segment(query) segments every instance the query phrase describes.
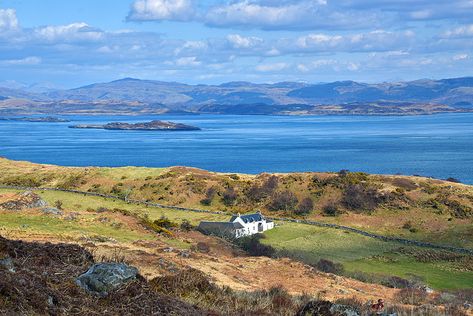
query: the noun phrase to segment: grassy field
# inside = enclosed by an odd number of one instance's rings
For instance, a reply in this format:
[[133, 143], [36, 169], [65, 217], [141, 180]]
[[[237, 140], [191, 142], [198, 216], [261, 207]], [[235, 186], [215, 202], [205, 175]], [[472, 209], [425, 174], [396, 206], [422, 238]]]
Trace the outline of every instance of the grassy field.
[[[360, 271], [382, 277], [397, 276], [408, 279], [418, 278], [430, 286], [437, 289], [450, 289], [471, 288], [473, 283], [473, 272], [463, 269], [448, 261], [428, 262], [418, 262], [414, 258], [399, 254], [395, 251], [401, 247], [401, 244], [384, 242], [344, 231], [292, 223], [285, 223], [265, 233], [264, 243], [272, 246], [282, 253], [298, 259], [310, 264], [315, 264], [321, 259], [327, 259], [342, 264], [348, 273], [354, 273]], [[409, 247], [414, 249], [418, 247]]]
[[[292, 210], [274, 211], [268, 208], [274, 193], [286, 190], [293, 191], [299, 200], [309, 197], [314, 203], [314, 209], [303, 217], [310, 219], [346, 225], [381, 234], [434, 242], [442, 244], [473, 248], [473, 223], [470, 215], [473, 203], [473, 187], [416, 177], [373, 176], [354, 173], [347, 176], [319, 173], [278, 174], [277, 187], [271, 194], [265, 192], [258, 201], [251, 198], [268, 182], [269, 175], [241, 175], [219, 174], [191, 168], [177, 167], [160, 169], [134, 167], [112, 168], [71, 168], [12, 161], [0, 158], [0, 183], [14, 185], [56, 187], [124, 196], [129, 193], [132, 199], [151, 201], [164, 204], [244, 213], [258, 208], [271, 215], [302, 218]], [[417, 276], [431, 286], [440, 289], [470, 288], [473, 283], [471, 264], [464, 267], [450, 261], [420, 262], [411, 256], [398, 253], [399, 244], [383, 242], [345, 231], [291, 223], [279, 223], [278, 227], [266, 233], [263, 242], [274, 247], [281, 253], [314, 265], [322, 258], [343, 264], [346, 273], [362, 272], [407, 278]], [[56, 236], [69, 240], [106, 238], [120, 242], [161, 238], [137, 225], [140, 218], [158, 219], [164, 216], [177, 223], [187, 220], [196, 225], [203, 220], [216, 221], [227, 220], [229, 216], [126, 204], [122, 201], [55, 191], [34, 191], [51, 205], [61, 200], [65, 214], [61, 216], [46, 215], [31, 211], [16, 213], [0, 212], [0, 234], [39, 236]], [[376, 188], [376, 194], [386, 194], [387, 198], [373, 210], [347, 210], [342, 198], [351, 185], [360, 183], [370, 188]], [[324, 216], [323, 208], [334, 201], [340, 209], [338, 216]], [[233, 188], [236, 196], [232, 204], [224, 204], [224, 195], [228, 188]], [[190, 247], [181, 240], [167, 237], [166, 242], [176, 247]], [[200, 204], [210, 188], [216, 189], [208, 205]], [[133, 222], [120, 212], [110, 212], [115, 209], [122, 210], [133, 215]], [[0, 189], [0, 194], [13, 191]], [[73, 220], [66, 217], [75, 213]]]

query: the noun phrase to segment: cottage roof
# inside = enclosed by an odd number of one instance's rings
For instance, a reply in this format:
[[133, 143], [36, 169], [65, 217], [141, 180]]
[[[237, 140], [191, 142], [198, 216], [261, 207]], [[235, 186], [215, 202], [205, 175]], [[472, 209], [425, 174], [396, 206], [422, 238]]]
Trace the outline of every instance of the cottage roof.
[[254, 213], [256, 214], [238, 215], [233, 215], [231, 219], [230, 218], [230, 222], [234, 222], [239, 216], [243, 221], [244, 223], [255, 222], [264, 220], [263, 219], [263, 215], [262, 217], [261, 213]]
[[245, 227], [240, 223], [238, 222], [210, 222], [202, 221], [200, 224], [200, 226], [207, 226], [211, 225], [212, 226], [217, 226], [222, 228], [229, 227], [227, 228], [241, 229]]

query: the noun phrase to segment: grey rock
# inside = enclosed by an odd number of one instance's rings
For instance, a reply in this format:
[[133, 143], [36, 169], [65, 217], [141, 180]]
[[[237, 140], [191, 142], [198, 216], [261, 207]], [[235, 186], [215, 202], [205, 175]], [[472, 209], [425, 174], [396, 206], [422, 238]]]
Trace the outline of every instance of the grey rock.
[[350, 306], [338, 304], [333, 304], [330, 309], [330, 312], [336, 315], [351, 316], [360, 316], [360, 313], [352, 307]]
[[31, 191], [26, 191], [21, 194], [21, 197], [23, 197], [31, 200], [30, 204], [26, 207], [31, 208], [38, 208], [45, 207], [47, 206], [47, 202], [40, 198], [38, 195]]
[[44, 214], [57, 215], [63, 215], [63, 212], [60, 210], [56, 208], [52, 207], [47, 207], [49, 208], [45, 208], [41, 210]]
[[6, 258], [0, 260], [0, 267], [2, 267], [6, 269], [7, 270], [12, 273], [16, 272], [14, 267], [12, 259], [10, 257], [6, 257]]
[[129, 266], [123, 263], [98, 263], [90, 267], [88, 271], [77, 278], [76, 282], [78, 285], [89, 293], [102, 297], [107, 296], [111, 291], [136, 278], [138, 271], [135, 267]]

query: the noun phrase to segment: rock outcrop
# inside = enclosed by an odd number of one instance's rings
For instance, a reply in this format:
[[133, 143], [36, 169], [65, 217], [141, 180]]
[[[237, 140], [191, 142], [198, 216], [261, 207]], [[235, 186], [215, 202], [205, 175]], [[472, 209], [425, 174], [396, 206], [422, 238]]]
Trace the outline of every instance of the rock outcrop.
[[26, 191], [16, 195], [11, 199], [0, 204], [0, 209], [11, 211], [18, 211], [24, 209], [44, 208], [48, 205], [46, 201], [43, 200], [40, 196], [36, 194], [31, 191]]
[[82, 288], [88, 292], [97, 296], [104, 297], [108, 295], [110, 291], [115, 289], [128, 282], [136, 278], [138, 271], [135, 267], [129, 266], [123, 263], [98, 263], [90, 267], [88, 271], [77, 278], [76, 283]]

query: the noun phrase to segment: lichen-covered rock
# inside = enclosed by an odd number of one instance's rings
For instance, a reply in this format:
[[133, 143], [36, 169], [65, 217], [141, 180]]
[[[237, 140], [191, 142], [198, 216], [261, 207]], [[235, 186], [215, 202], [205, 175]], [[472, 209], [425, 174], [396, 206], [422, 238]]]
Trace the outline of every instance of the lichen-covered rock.
[[330, 313], [331, 311], [334, 315], [347, 316], [360, 316], [360, 314], [354, 307], [345, 305], [337, 304], [333, 304], [331, 308], [330, 309]]
[[138, 271], [135, 267], [129, 266], [123, 263], [98, 263], [90, 267], [88, 271], [77, 278], [76, 282], [78, 285], [89, 293], [103, 297], [107, 296], [109, 292], [136, 278]]
[[30, 191], [25, 191], [25, 192], [15, 195], [13, 199], [7, 201], [0, 204], [0, 208], [5, 210], [12, 211], [19, 211], [23, 209], [43, 208], [48, 206], [47, 202], [43, 200], [40, 196]]
[[15, 271], [15, 267], [14, 267], [12, 259], [9, 257], [5, 257], [7, 258], [0, 259], [0, 268], [3, 268], [10, 272], [14, 273]]
[[46, 207], [48, 208], [44, 208], [41, 210], [44, 214], [57, 215], [62, 215], [63, 213], [62, 211], [56, 208], [52, 207]]
[[296, 314], [296, 316], [333, 316], [333, 314], [330, 310], [333, 304], [331, 302], [327, 301], [310, 301], [299, 310]]

